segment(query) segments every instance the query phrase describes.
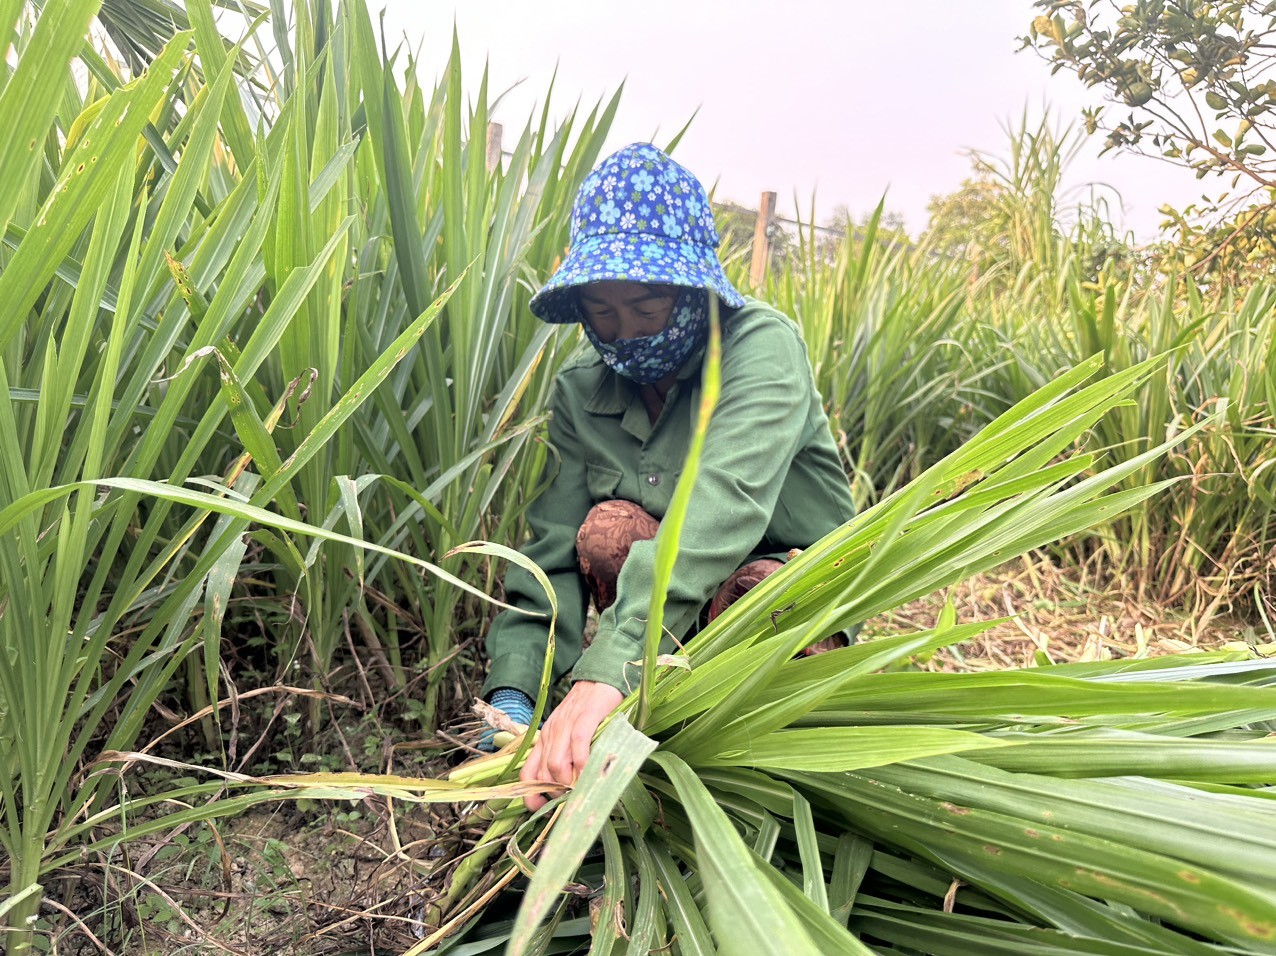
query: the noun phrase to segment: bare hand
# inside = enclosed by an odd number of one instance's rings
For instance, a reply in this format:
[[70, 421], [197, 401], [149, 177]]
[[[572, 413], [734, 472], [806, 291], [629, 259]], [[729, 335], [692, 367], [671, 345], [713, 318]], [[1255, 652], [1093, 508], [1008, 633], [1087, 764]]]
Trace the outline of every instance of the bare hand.
[[[523, 782], [551, 781], [572, 787], [586, 762], [594, 734], [603, 720], [617, 708], [624, 698], [619, 690], [607, 684], [581, 680], [573, 685], [561, 704], [555, 709], [546, 722], [520, 773]], [[548, 801], [543, 794], [525, 796], [525, 806], [534, 812]]]

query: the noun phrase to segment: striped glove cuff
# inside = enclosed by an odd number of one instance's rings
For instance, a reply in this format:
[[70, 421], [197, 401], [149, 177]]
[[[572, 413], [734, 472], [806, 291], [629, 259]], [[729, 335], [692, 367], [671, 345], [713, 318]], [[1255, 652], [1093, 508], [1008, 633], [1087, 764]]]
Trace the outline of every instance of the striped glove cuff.
[[517, 723], [524, 726], [530, 725], [532, 719], [534, 707], [534, 701], [523, 692], [513, 688], [499, 688], [492, 693], [490, 700], [491, 705], [501, 711]]

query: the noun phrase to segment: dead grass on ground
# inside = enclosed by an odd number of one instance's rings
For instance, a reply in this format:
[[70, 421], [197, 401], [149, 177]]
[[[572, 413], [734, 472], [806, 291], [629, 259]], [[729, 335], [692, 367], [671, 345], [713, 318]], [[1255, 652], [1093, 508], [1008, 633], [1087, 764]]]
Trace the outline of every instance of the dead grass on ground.
[[1262, 629], [1232, 616], [1215, 616], [1204, 620], [1128, 596], [1111, 584], [1101, 588], [1039, 556], [1027, 556], [989, 573], [977, 575], [943, 593], [921, 599], [867, 622], [866, 637], [933, 628], [946, 599], [953, 601], [959, 623], [1003, 619], [979, 637], [952, 648], [941, 650], [921, 666], [936, 671], [980, 671], [1048, 664], [1150, 657], [1196, 650], [1215, 650], [1226, 646], [1261, 645], [1274, 639]]

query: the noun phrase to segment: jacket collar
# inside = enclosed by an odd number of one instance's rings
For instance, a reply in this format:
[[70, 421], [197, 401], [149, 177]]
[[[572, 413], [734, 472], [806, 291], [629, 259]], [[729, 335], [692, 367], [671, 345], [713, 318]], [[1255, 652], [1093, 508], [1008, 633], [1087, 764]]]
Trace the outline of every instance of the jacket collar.
[[609, 415], [623, 415], [627, 407], [635, 401], [640, 401], [633, 383], [620, 377], [600, 361], [598, 366], [601, 372], [597, 385], [592, 394], [586, 401], [584, 407], [586, 411], [592, 414]]

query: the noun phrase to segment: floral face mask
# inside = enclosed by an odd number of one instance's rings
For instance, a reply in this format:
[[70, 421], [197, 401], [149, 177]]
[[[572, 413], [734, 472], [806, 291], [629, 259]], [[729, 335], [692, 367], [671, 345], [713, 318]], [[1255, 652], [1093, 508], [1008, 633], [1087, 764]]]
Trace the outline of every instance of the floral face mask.
[[684, 289], [675, 304], [665, 329], [655, 335], [604, 343], [596, 334], [588, 321], [582, 319], [582, 325], [586, 336], [608, 366], [619, 375], [640, 384], [652, 384], [677, 371], [708, 338], [708, 293], [701, 289]]

